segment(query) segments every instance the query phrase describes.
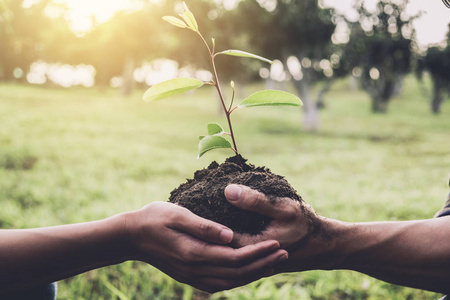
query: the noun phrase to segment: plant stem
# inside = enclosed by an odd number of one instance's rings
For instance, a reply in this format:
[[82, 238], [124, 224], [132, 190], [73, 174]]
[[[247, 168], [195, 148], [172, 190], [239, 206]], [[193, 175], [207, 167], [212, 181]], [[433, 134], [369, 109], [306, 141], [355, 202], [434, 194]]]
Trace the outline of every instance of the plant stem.
[[214, 84], [216, 88], [224, 111], [226, 116], [232, 141], [233, 145], [233, 146], [232, 150], [237, 154], [235, 155], [239, 155], [235, 139], [231, 122], [230, 114], [230, 110], [227, 109], [226, 106], [222, 91], [220, 85], [218, 77], [214, 60], [215, 56], [213, 52], [210, 49], [206, 41], [200, 33], [201, 32], [197, 32], [203, 41], [207, 48], [210, 56], [210, 60], [212, 67], [213, 75], [215, 84]]
[[235, 109], [232, 109], [233, 104], [235, 95], [235, 91], [234, 86], [233, 84], [232, 91], [232, 96], [228, 110], [228, 111], [231, 116], [231, 112]]
[[213, 56], [211, 56], [211, 62], [213, 70], [213, 75], [215, 79], [216, 83], [216, 88], [218, 92], [222, 105], [224, 111], [226, 116], [229, 127], [230, 133], [235, 151], [238, 156], [238, 152], [236, 143], [231, 122], [230, 113], [227, 109], [225, 103], [223, 96], [218, 79], [218, 77], [215, 65]]

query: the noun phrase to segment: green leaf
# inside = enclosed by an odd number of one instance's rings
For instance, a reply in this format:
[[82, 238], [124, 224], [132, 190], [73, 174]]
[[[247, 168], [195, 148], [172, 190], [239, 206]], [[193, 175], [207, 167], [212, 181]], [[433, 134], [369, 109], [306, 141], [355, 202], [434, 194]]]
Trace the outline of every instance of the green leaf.
[[164, 16], [162, 19], [167, 22], [175, 26], [183, 28], [187, 28], [188, 27], [186, 23], [180, 19], [177, 18], [172, 16]]
[[209, 135], [209, 136], [204, 137], [199, 143], [198, 151], [199, 149], [198, 158], [199, 158], [204, 154], [209, 151], [218, 148], [232, 148], [231, 144], [224, 138], [223, 137], [214, 135], [214, 136]]
[[180, 16], [183, 18], [192, 30], [198, 32], [198, 27], [197, 22], [193, 14], [189, 9], [185, 2], [183, 1], [184, 10], [185, 10]]
[[183, 18], [184, 22], [187, 24], [188, 28], [194, 31], [197, 31], [194, 24], [188, 15], [191, 12], [186, 11], [180, 14], [178, 15]]
[[302, 106], [303, 104], [301, 100], [296, 96], [290, 93], [282, 91], [274, 90], [265, 90], [254, 93], [247, 98], [238, 106], [239, 108], [259, 106], [275, 106], [279, 105], [296, 106]]
[[201, 87], [204, 83], [199, 80], [191, 78], [177, 78], [169, 80], [157, 84], [151, 87], [144, 93], [143, 100], [150, 102], [151, 101], [155, 101], [159, 100], [179, 94], [191, 90]]
[[215, 123], [210, 123], [207, 125], [208, 135], [220, 135], [225, 132], [224, 131], [222, 127], [219, 124]]
[[269, 63], [272, 64], [274, 62], [268, 59], [251, 53], [238, 50], [226, 50], [218, 53], [216, 54], [223, 54], [233, 56], [246, 57], [258, 59]]
[[196, 20], [192, 12], [190, 11], [186, 11], [185, 13], [191, 22], [193, 27], [192, 29], [197, 32], [198, 30], [198, 25]]

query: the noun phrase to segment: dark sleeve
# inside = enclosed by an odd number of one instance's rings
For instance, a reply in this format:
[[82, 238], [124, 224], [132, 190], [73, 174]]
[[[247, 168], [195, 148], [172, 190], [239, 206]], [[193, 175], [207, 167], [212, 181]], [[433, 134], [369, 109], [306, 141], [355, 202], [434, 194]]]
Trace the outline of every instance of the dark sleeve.
[[[450, 215], [450, 194], [449, 194], [445, 203], [441, 210], [436, 213], [435, 217], [439, 217], [448, 216]], [[450, 300], [450, 298], [448, 295], [438, 299], [441, 300]], [[450, 185], [450, 176], [449, 178], [449, 187]]]
[[[436, 213], [435, 216], [435, 217], [439, 217], [446, 216], [450, 215], [450, 194], [449, 194], [445, 203], [441, 210]], [[450, 175], [448, 181], [449, 187], [450, 185]]]
[[0, 299], [4, 299], [25, 300], [56, 300], [57, 292], [57, 282], [49, 284], [40, 286], [30, 289], [16, 292], [8, 294], [1, 294]]
[[450, 215], [450, 194], [449, 194], [445, 203], [441, 210], [436, 213], [435, 217], [439, 217], [446, 216]]

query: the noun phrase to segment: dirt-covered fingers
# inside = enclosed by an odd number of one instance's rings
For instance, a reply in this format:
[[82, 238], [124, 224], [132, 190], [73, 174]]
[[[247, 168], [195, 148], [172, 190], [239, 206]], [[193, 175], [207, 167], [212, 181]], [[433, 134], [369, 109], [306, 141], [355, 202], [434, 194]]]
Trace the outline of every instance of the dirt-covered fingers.
[[258, 191], [252, 189], [246, 186], [233, 184], [225, 187], [225, 195], [229, 202], [236, 207], [258, 213], [259, 214], [267, 216], [273, 219], [283, 219], [295, 217], [300, 212], [300, 203], [287, 198], [278, 197], [269, 197]]
[[214, 243], [219, 243], [226, 244], [231, 242], [233, 238], [233, 234], [232, 230], [222, 225], [212, 221], [203, 218], [196, 215], [187, 209], [178, 206], [179, 212], [176, 219], [173, 222], [170, 227], [181, 232], [185, 232], [202, 240]]

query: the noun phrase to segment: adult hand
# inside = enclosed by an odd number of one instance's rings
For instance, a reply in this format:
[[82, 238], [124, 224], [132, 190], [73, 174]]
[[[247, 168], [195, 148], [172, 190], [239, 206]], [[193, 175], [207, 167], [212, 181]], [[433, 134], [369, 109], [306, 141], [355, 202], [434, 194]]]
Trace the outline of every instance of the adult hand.
[[332, 249], [331, 239], [328, 239], [328, 223], [327, 219], [318, 216], [310, 206], [304, 202], [300, 202], [289, 198], [275, 197], [269, 197], [257, 191], [245, 186], [232, 184], [225, 189], [225, 195], [229, 202], [236, 207], [270, 217], [271, 221], [263, 232], [259, 235], [236, 234], [234, 243], [241, 246], [255, 243], [267, 240], [276, 240], [280, 243], [281, 247], [288, 250], [290, 259], [279, 265], [275, 272], [289, 272], [300, 271], [321, 268], [328, 269], [331, 262], [335, 258], [328, 250]]
[[284, 272], [323, 269], [327, 270], [338, 269], [354, 270], [391, 283], [448, 294], [450, 290], [449, 280], [450, 274], [450, 217], [411, 221], [347, 223], [318, 216], [309, 205], [286, 198], [268, 197], [261, 193], [244, 186], [230, 185], [224, 191], [230, 203], [238, 207], [268, 216], [272, 219], [265, 230], [259, 236], [235, 235], [235, 241], [242, 245], [275, 238], [289, 253], [289, 259], [279, 265], [274, 272]]
[[233, 232], [224, 226], [196, 215], [186, 209], [167, 202], [153, 202], [142, 209], [129, 215], [127, 228], [131, 241], [134, 246], [130, 259], [137, 259], [149, 263], [179, 281], [211, 293], [240, 286], [249, 283], [262, 277], [272, 275], [276, 264], [287, 259], [287, 251], [280, 249], [277, 241], [269, 240], [235, 249], [225, 245], [233, 241]]

